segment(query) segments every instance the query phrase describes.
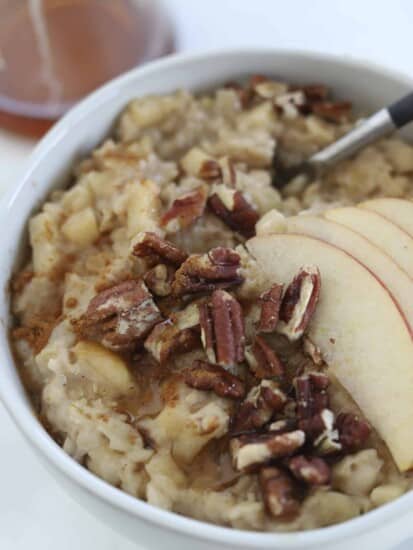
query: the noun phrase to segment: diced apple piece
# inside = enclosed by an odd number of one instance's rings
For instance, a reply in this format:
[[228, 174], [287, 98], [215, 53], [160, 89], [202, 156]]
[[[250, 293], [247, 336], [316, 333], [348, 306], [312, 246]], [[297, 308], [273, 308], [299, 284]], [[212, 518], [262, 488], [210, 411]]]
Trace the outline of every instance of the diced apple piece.
[[62, 232], [65, 237], [74, 244], [80, 247], [85, 247], [91, 245], [99, 236], [99, 231], [96, 219], [95, 214], [92, 208], [88, 207], [71, 215], [61, 227]]
[[413, 281], [390, 257], [364, 237], [340, 224], [326, 219], [312, 216], [302, 215], [286, 219], [286, 232], [305, 235], [323, 240], [345, 251], [370, 270], [382, 283], [392, 295], [400, 310], [405, 317], [409, 325], [411, 334], [413, 335]]
[[58, 239], [58, 229], [55, 217], [49, 212], [42, 212], [32, 217], [29, 223], [30, 242], [33, 252], [33, 269], [36, 274], [48, 273], [56, 268], [61, 258], [57, 245]]
[[356, 207], [345, 207], [336, 209], [328, 210], [323, 213], [324, 217], [333, 221], [340, 223], [362, 235], [385, 252], [403, 269], [407, 272], [410, 277], [413, 277], [413, 239], [404, 231], [382, 216], [376, 213]]
[[109, 389], [114, 393], [127, 393], [133, 386], [133, 381], [130, 373], [125, 363], [119, 355], [95, 342], [87, 341], [80, 341], [74, 346], [73, 351], [77, 359], [81, 363], [81, 367], [92, 380], [98, 384], [103, 385]]
[[413, 467], [413, 439], [411, 435], [411, 424], [413, 416], [413, 343], [406, 323], [388, 292], [375, 276], [347, 253], [323, 241], [305, 236], [288, 234], [256, 237], [247, 242], [247, 248], [257, 261], [268, 281], [288, 284], [303, 265], [315, 264], [321, 272], [321, 291], [319, 303], [307, 331], [312, 342], [319, 347], [330, 369], [355, 400], [367, 418], [377, 430], [387, 445], [401, 471], [405, 471]]
[[188, 174], [195, 176], [199, 176], [204, 163], [210, 161], [214, 161], [214, 158], [208, 155], [201, 149], [196, 146], [188, 151], [184, 157], [180, 161], [181, 168]]
[[133, 237], [139, 232], [144, 231], [152, 231], [159, 232], [159, 217], [161, 206], [161, 202], [159, 196], [159, 188], [157, 184], [149, 179], [135, 184], [131, 189], [130, 195], [128, 203], [127, 216], [128, 236]]
[[391, 222], [395, 224], [400, 228], [408, 233], [413, 238], [413, 202], [408, 200], [393, 198], [379, 198], [366, 201], [358, 205], [358, 206], [367, 210], [375, 212], [381, 215]]

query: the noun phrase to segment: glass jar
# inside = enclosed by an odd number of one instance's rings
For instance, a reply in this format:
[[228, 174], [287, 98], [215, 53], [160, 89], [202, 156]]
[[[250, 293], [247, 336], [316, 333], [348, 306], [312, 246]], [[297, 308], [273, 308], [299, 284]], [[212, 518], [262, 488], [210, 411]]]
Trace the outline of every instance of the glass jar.
[[108, 80], [137, 65], [173, 51], [173, 39], [169, 21], [157, 0], [0, 0], [0, 126], [27, 135], [40, 135], [50, 127], [56, 119], [81, 98]]

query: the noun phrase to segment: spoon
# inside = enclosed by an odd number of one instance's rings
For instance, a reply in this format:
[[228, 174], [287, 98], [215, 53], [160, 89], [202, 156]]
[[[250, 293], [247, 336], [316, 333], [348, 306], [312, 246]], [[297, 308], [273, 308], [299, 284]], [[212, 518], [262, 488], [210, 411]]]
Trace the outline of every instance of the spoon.
[[286, 168], [276, 157], [274, 164], [275, 172], [273, 183], [278, 188], [283, 187], [296, 176], [301, 175], [306, 176], [309, 181], [339, 161], [349, 157], [364, 147], [400, 128], [413, 120], [413, 92], [410, 93], [385, 108], [381, 109], [357, 125], [349, 132], [336, 141], [319, 151], [303, 162]]

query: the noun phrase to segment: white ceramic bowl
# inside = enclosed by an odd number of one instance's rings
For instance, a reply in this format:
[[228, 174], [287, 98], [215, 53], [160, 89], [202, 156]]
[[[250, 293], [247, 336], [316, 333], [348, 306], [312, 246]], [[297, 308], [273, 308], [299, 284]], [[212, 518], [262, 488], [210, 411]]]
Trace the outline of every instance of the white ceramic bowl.
[[386, 104], [413, 89], [413, 80], [374, 66], [349, 59], [310, 53], [273, 50], [241, 50], [171, 57], [134, 70], [111, 82], [87, 98], [71, 111], [44, 137], [31, 156], [26, 173], [4, 200], [1, 207], [2, 230], [0, 283], [4, 290], [0, 302], [0, 397], [18, 427], [49, 470], [81, 504], [132, 539], [151, 548], [179, 548], [183, 550], [205, 550], [211, 547], [245, 549], [349, 548], [351, 538], [386, 527], [413, 507], [413, 492], [364, 516], [339, 525], [304, 533], [274, 534], [247, 532], [220, 527], [186, 518], [149, 505], [126, 494], [104, 482], [71, 459], [50, 437], [34, 415], [15, 368], [8, 340], [9, 311], [8, 282], [24, 242], [27, 219], [39, 206], [49, 191], [63, 182], [73, 162], [96, 146], [109, 132], [117, 115], [131, 98], [151, 93], [166, 93], [181, 87], [199, 91], [253, 73], [269, 74], [292, 82], [322, 82], [328, 84], [340, 97], [351, 99], [358, 108], [372, 110]]

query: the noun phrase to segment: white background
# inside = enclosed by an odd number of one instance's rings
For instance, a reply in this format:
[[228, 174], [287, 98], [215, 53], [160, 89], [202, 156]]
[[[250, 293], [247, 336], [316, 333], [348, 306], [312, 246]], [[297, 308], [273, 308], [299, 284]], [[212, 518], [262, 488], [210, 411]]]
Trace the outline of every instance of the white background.
[[[165, 0], [176, 27], [179, 50], [185, 51], [237, 46], [271, 46], [287, 48], [308, 49], [366, 58], [413, 75], [412, 39], [413, 31], [413, 0]], [[108, 526], [103, 525], [70, 500], [38, 463], [0, 405], [0, 550], [48, 550], [54, 548], [61, 550], [88, 550], [96, 548], [100, 550], [129, 550], [143, 548], [123, 539]], [[24, 168], [27, 156], [34, 143], [0, 131], [0, 193], [13, 184]], [[398, 527], [400, 542], [413, 534], [413, 511], [410, 519]], [[374, 549], [391, 550], [382, 534]]]

